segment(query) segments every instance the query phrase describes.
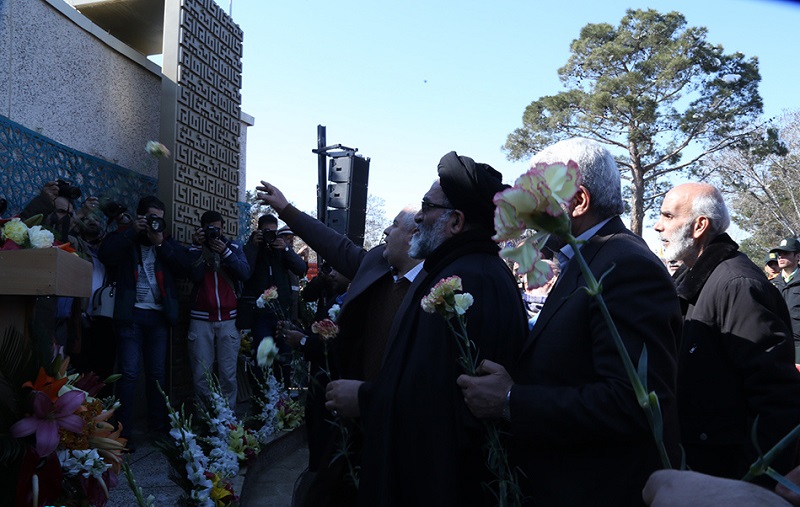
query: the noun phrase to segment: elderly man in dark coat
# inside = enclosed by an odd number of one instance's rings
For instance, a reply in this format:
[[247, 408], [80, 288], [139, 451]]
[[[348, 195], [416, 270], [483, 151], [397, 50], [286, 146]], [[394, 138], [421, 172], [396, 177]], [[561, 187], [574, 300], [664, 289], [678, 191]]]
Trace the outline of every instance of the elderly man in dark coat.
[[[509, 361], [517, 354], [526, 331], [525, 313], [514, 276], [499, 256], [499, 248], [493, 241], [493, 195], [503, 188], [500, 174], [489, 166], [450, 152], [438, 163], [439, 178], [425, 195], [416, 218], [418, 231], [412, 238], [410, 256], [425, 258], [424, 275], [417, 277], [398, 312], [392, 329], [382, 370], [374, 381], [364, 384], [343, 380], [330, 383], [328, 389], [328, 407], [346, 415], [361, 414], [364, 424], [365, 442], [358, 504], [365, 506], [454, 505], [483, 505], [492, 502], [482, 483], [490, 482], [483, 447], [485, 439], [480, 422], [468, 412], [455, 381], [460, 372], [458, 347], [443, 317], [423, 312], [419, 303], [439, 281], [450, 276], [461, 276], [464, 291], [473, 294], [474, 304], [466, 313], [468, 335], [475, 344], [481, 358]], [[354, 403], [356, 391], [359, 404]]]
[[[262, 180], [262, 186], [258, 187], [260, 199], [278, 212], [280, 217], [315, 251], [340, 273], [352, 280], [337, 321], [341, 330], [331, 346], [330, 363], [334, 375], [352, 379], [373, 380], [377, 375], [383, 359], [385, 346], [395, 314], [414, 279], [421, 269], [421, 260], [408, 257], [408, 243], [416, 227], [413, 219], [416, 211], [408, 208], [401, 211], [384, 231], [385, 242], [368, 251], [352, 242], [348, 237], [337, 232], [291, 205], [278, 188]], [[306, 497], [304, 505], [347, 505], [355, 494], [342, 469], [347, 464], [341, 459], [331, 462], [340, 444], [340, 437], [328, 420], [334, 417], [322, 408], [323, 416], [315, 410], [309, 412], [307, 406], [307, 427], [309, 431], [309, 472], [318, 473]], [[301, 351], [322, 354], [322, 345], [315, 336], [297, 338], [298, 331], [293, 338], [303, 340], [298, 345]], [[357, 452], [360, 433], [357, 427], [350, 427], [352, 456], [351, 461], [358, 463]], [[294, 333], [285, 330], [287, 340], [292, 339]]]
[[[596, 301], [580, 288], [587, 286], [571, 247], [567, 245], [558, 252], [562, 267], [560, 278], [548, 298], [520, 354], [504, 366], [487, 362], [483, 367], [484, 377], [459, 377], [469, 408], [480, 417], [510, 419], [514, 460], [524, 472], [523, 489], [532, 505], [553, 506], [603, 505], [621, 506], [642, 504], [641, 491], [650, 473], [662, 465], [644, 412], [639, 405], [608, 327]], [[680, 327], [680, 311], [673, 283], [662, 262], [648, 248], [642, 239], [626, 229], [618, 215], [623, 211], [619, 172], [611, 154], [598, 143], [584, 139], [571, 139], [555, 144], [536, 155], [532, 163], [577, 162], [583, 182], [568, 208], [572, 235], [585, 242], [579, 250], [596, 278], [603, 280], [602, 295], [628, 352], [636, 365], [645, 345], [648, 353], [648, 389], [656, 391], [663, 412], [665, 443], [676, 467], [679, 463], [677, 416], [675, 398], [676, 350]]]
[[[679, 359], [678, 396], [682, 443], [686, 452], [687, 465], [693, 470], [721, 477], [741, 478], [758, 455], [751, 441], [751, 430], [758, 416], [758, 438], [761, 451], [766, 452], [800, 422], [800, 376], [794, 366], [793, 334], [787, 307], [779, 293], [725, 232], [730, 222], [728, 210], [719, 191], [709, 184], [687, 183], [674, 188], [665, 196], [661, 209], [661, 217], [656, 226], [669, 258], [682, 260], [689, 268], [678, 281], [678, 294], [682, 303], [685, 322]], [[796, 446], [792, 445], [771, 465], [780, 473], [787, 473], [794, 466]]]

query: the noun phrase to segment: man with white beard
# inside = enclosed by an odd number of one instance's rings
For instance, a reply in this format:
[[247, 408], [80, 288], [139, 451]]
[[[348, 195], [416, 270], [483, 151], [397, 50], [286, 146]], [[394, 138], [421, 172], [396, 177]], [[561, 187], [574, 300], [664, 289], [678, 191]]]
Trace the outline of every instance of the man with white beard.
[[[678, 362], [677, 395], [682, 440], [688, 467], [693, 470], [721, 477], [741, 478], [759, 455], [749, 436], [758, 416], [758, 444], [765, 453], [800, 422], [800, 376], [794, 366], [793, 336], [787, 308], [780, 294], [725, 232], [731, 221], [721, 193], [712, 184], [688, 183], [675, 187], [665, 196], [655, 230], [660, 233], [665, 258], [680, 260], [689, 268], [676, 283], [684, 317], [682, 341]], [[791, 444], [771, 465], [783, 475], [795, 466], [796, 446]]]
[[471, 293], [475, 301], [465, 314], [468, 337], [474, 344], [478, 360], [488, 359], [507, 364], [517, 356], [526, 335], [527, 326], [524, 311], [514, 275], [498, 254], [500, 247], [491, 239], [494, 233], [494, 194], [504, 189], [501, 174], [488, 165], [451, 152], [441, 158], [438, 167], [439, 178], [425, 195], [415, 218], [417, 229], [410, 242], [409, 256], [425, 259], [422, 273], [416, 277], [396, 315], [381, 369], [374, 381], [336, 380], [328, 384], [326, 407], [342, 416], [362, 416], [364, 432], [364, 448], [358, 496], [359, 505], [377, 507], [431, 505], [442, 506], [488, 505], [496, 503], [481, 484], [494, 480], [486, 465], [483, 425], [468, 410], [456, 380], [461, 371], [458, 362], [459, 348], [443, 316], [424, 312], [419, 303], [439, 281], [452, 276], [461, 277], [464, 293]]

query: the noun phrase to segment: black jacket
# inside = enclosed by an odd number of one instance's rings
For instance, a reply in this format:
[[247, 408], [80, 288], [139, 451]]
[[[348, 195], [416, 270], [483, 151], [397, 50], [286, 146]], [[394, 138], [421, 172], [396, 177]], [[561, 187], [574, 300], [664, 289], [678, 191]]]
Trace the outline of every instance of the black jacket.
[[383, 367], [376, 380], [363, 384], [358, 393], [365, 437], [359, 494], [359, 506], [462, 506], [487, 504], [487, 494], [480, 484], [492, 480], [487, 471], [484, 449], [485, 436], [482, 424], [469, 412], [455, 379], [463, 372], [457, 363], [459, 353], [455, 340], [441, 315], [425, 313], [420, 306], [421, 299], [442, 279], [454, 275], [461, 277], [464, 291], [473, 294], [475, 304], [465, 313], [469, 337], [475, 344], [481, 359], [486, 358], [508, 365], [518, 353], [527, 330], [524, 308], [514, 277], [499, 255], [497, 245], [488, 238], [467, 232], [448, 239], [425, 260], [423, 274], [417, 276], [396, 314], [386, 351]]
[[788, 283], [784, 282], [783, 275], [778, 275], [770, 281], [778, 288], [786, 303], [789, 311], [794, 340], [795, 356], [795, 363], [800, 363], [800, 273]]
[[[738, 245], [723, 233], [704, 250], [694, 266], [683, 277], [678, 287], [685, 318], [682, 345], [679, 358], [678, 397], [682, 442], [685, 448], [688, 466], [693, 470], [729, 478], [741, 478], [757, 455], [749, 434], [758, 415], [759, 444], [764, 453], [800, 422], [800, 376], [794, 366], [794, 349], [789, 315], [783, 299], [757, 266], [738, 250]], [[794, 465], [794, 446], [771, 465], [780, 473], [786, 474]]]
[[244, 283], [239, 308], [239, 316], [237, 320], [237, 325], [240, 329], [249, 328], [252, 323], [252, 311], [271, 311], [268, 307], [262, 310], [255, 309], [255, 300], [268, 288], [275, 286], [278, 292], [278, 301], [284, 317], [288, 318], [291, 305], [292, 290], [289, 275], [290, 271], [300, 276], [304, 276], [307, 269], [307, 265], [300, 256], [288, 247], [282, 251], [271, 248], [262, 248], [254, 241], [255, 231], [250, 237], [244, 248], [246, 259], [251, 271], [249, 278]]
[[[580, 289], [586, 283], [574, 257], [549, 295], [518, 359], [510, 372], [515, 382], [511, 395], [512, 456], [527, 478], [522, 485], [533, 506], [642, 505], [641, 491], [650, 473], [662, 466], [646, 416], [638, 403], [607, 324], [596, 301]], [[679, 465], [677, 406], [675, 400], [676, 352], [681, 323], [680, 309], [673, 282], [663, 264], [639, 237], [627, 230], [619, 218], [615, 217], [602, 227], [580, 250], [596, 279], [603, 277], [603, 298], [634, 365], [638, 363], [643, 347], [647, 347], [648, 390], [657, 392], [663, 415], [665, 444], [675, 467]]]

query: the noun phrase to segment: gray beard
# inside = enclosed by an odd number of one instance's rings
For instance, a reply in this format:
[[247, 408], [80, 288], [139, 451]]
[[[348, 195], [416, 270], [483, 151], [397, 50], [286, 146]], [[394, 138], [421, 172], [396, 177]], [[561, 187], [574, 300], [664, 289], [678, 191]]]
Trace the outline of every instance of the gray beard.
[[408, 255], [414, 259], [425, 259], [447, 239], [445, 235], [445, 230], [450, 213], [448, 212], [441, 215], [430, 227], [418, 224], [418, 232], [413, 235], [410, 241]]
[[694, 245], [694, 241], [690, 234], [690, 232], [693, 222], [689, 222], [678, 231], [675, 238], [669, 238], [669, 246], [664, 250], [663, 255], [666, 260], [680, 260], [685, 262], [689, 258], [694, 257], [697, 249]]

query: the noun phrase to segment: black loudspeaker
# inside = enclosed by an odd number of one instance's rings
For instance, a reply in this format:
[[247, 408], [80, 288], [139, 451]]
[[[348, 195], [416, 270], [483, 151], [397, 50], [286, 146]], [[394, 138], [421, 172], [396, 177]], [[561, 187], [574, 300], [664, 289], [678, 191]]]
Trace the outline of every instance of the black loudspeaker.
[[328, 209], [326, 213], [326, 221], [328, 226], [347, 236], [355, 243], [363, 246], [366, 217], [366, 210], [368, 191], [369, 159], [350, 155], [331, 157], [328, 178], [330, 183], [328, 187]]

